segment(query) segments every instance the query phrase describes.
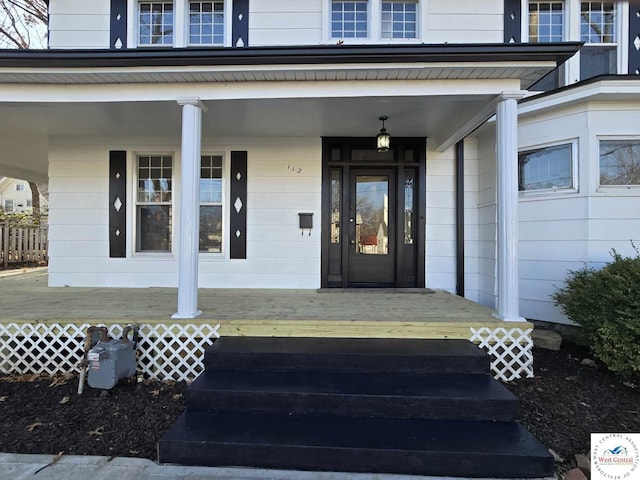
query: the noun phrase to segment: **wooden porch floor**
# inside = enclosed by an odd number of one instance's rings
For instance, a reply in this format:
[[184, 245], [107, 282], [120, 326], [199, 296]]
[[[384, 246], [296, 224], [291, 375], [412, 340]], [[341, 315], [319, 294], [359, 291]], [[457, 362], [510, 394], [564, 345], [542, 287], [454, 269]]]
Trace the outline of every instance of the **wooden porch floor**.
[[[408, 338], [469, 338], [469, 327], [499, 327], [505, 324], [492, 316], [492, 309], [443, 291], [421, 290], [388, 290], [368, 289], [320, 291], [310, 290], [260, 289], [199, 289], [199, 307], [204, 313], [194, 320], [174, 320], [170, 317], [176, 310], [177, 288], [148, 288], [140, 289], [60, 287], [48, 287], [46, 270], [34, 272], [0, 276], [0, 322], [89, 323], [197, 323], [220, 324], [219, 333], [224, 336], [252, 335], [263, 336], [403, 337]], [[509, 324], [510, 328], [524, 328], [530, 326], [525, 322], [521, 324]]]

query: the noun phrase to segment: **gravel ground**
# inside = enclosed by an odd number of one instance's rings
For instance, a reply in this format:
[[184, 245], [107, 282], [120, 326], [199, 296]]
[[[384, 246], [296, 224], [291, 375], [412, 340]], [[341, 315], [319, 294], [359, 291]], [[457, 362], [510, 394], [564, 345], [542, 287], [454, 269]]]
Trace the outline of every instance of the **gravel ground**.
[[[78, 378], [69, 376], [51, 378], [29, 375], [4, 377], [0, 379], [0, 451], [10, 453], [48, 453], [54, 455], [63, 451], [67, 455], [93, 455], [139, 457], [157, 460], [156, 443], [183, 410], [186, 387], [185, 383], [125, 382], [106, 393], [86, 387], [83, 395], [77, 395]], [[589, 353], [575, 347], [565, 347], [559, 352], [536, 349], [534, 355], [535, 378], [508, 383], [507, 387], [521, 399], [521, 422], [548, 447], [565, 459], [558, 463], [558, 471], [562, 472], [575, 466], [574, 455], [589, 452], [590, 432], [640, 432], [640, 389], [630, 386], [598, 364], [591, 366], [580, 364]]]

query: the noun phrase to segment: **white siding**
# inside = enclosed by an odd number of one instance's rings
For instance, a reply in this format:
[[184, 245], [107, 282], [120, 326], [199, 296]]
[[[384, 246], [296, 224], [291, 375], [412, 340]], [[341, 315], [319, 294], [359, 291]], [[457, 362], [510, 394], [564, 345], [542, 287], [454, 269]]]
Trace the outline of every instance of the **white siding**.
[[640, 189], [622, 190], [598, 188], [599, 166], [598, 137], [602, 135], [640, 135], [640, 103], [627, 102], [623, 104], [609, 103], [586, 104], [562, 108], [546, 113], [529, 115], [520, 121], [519, 142], [521, 149], [546, 143], [577, 139], [579, 163], [578, 168], [578, 191], [572, 194], [552, 193], [539, 197], [520, 197], [520, 300], [521, 314], [528, 318], [565, 323], [569, 321], [554, 304], [550, 296], [564, 283], [569, 271], [588, 266], [598, 268], [611, 260], [610, 252], [613, 247], [624, 255], [634, 254], [629, 240], [640, 240]]
[[422, 38], [425, 43], [490, 43], [503, 41], [503, 14], [504, 4], [503, 0], [490, 0], [486, 1], [468, 0], [431, 0], [426, 2], [426, 31]]
[[491, 130], [478, 137], [478, 156], [477, 231], [477, 260], [478, 274], [477, 301], [494, 309], [496, 298], [495, 292], [496, 256], [496, 179], [495, 156], [495, 137]]
[[296, 0], [276, 0], [267, 2], [250, 2], [249, 30], [249, 41], [252, 46], [297, 45], [310, 45], [319, 44], [322, 39], [322, 0], [308, 0], [303, 2]]
[[49, 48], [109, 48], [110, 28], [110, 0], [51, 0], [49, 14]]
[[[248, 139], [239, 144], [204, 138], [203, 151], [226, 152], [225, 162], [229, 162], [229, 150], [248, 150], [247, 260], [235, 260], [213, 255], [201, 255], [199, 285], [206, 288], [222, 287], [317, 288], [320, 284], [320, 248], [321, 142], [319, 138], [265, 139]], [[173, 240], [174, 254], [136, 254], [129, 249], [128, 258], [109, 259], [108, 230], [108, 151], [118, 144], [118, 139], [110, 139], [95, 145], [67, 146], [62, 142], [51, 149], [50, 158], [50, 282], [51, 286], [113, 286], [132, 287], [177, 286], [177, 237]], [[128, 202], [128, 246], [132, 244], [132, 217], [135, 209], [132, 176], [134, 152], [144, 152], [150, 149], [135, 146], [136, 142], [126, 139], [130, 168]], [[301, 235], [298, 226], [298, 212], [314, 212], [314, 228], [311, 235]], [[179, 172], [179, 155], [174, 152], [174, 172]], [[162, 151], [179, 152], [179, 144], [168, 148], [163, 146]], [[166, 140], [158, 139], [157, 143], [166, 145]], [[227, 197], [227, 213], [231, 202]], [[179, 214], [174, 203], [174, 215]]]
[[426, 266], [425, 282], [427, 287], [431, 288], [444, 289], [455, 293], [456, 286], [456, 251], [455, 176], [455, 150], [451, 148], [444, 152], [427, 151], [426, 170], [426, 249], [425, 260]]

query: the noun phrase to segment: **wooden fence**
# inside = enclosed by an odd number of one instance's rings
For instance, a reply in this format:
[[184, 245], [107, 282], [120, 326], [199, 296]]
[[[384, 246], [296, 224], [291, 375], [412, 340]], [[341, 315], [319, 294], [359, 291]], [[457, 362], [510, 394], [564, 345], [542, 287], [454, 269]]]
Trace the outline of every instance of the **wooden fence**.
[[48, 237], [47, 232], [47, 226], [42, 226], [22, 227], [10, 225], [7, 223], [0, 223], [0, 264], [6, 268], [12, 263], [44, 263], [48, 262], [47, 241]]

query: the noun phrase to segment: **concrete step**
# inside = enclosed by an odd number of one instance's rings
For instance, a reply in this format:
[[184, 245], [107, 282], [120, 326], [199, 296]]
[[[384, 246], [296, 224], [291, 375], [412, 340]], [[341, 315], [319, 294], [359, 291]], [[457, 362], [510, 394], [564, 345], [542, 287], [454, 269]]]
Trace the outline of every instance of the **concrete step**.
[[489, 373], [489, 358], [480, 348], [465, 340], [399, 339], [307, 338], [257, 337], [224, 337], [217, 340], [205, 353], [204, 364], [206, 370], [322, 370], [357, 372], [398, 373]]
[[248, 466], [260, 468], [355, 472], [367, 472], [470, 477], [529, 478], [550, 476], [553, 472], [553, 459], [539, 442], [517, 423], [505, 422], [467, 421], [303, 415], [238, 413], [234, 412], [187, 412], [180, 417], [159, 443], [159, 462], [214, 466]]
[[489, 375], [475, 374], [401, 374], [318, 371], [273, 371], [207, 370], [190, 385], [187, 398], [187, 409], [191, 411], [214, 411], [324, 415], [338, 415], [413, 418], [444, 418], [451, 419], [508, 421], [517, 419], [519, 408], [518, 399], [506, 388]]

